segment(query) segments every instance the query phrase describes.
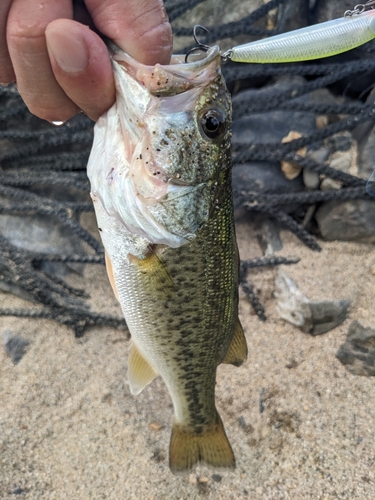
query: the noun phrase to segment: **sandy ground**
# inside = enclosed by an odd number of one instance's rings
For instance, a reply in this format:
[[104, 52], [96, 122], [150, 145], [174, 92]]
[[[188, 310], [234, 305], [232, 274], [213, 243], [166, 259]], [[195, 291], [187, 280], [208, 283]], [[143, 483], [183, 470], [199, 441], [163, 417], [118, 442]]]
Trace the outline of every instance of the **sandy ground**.
[[[375, 247], [349, 243], [324, 243], [322, 253], [312, 253], [293, 236], [283, 232], [284, 248], [280, 255], [301, 257], [300, 263], [285, 269], [309, 299], [350, 299], [352, 303], [348, 319], [339, 327], [318, 337], [313, 337], [278, 319], [273, 296], [275, 270], [251, 271], [250, 278], [259, 291], [269, 318], [264, 324], [255, 316], [245, 298], [241, 297], [240, 316], [248, 339], [249, 358], [243, 367], [219, 366], [217, 380], [217, 404], [238, 461], [235, 473], [222, 473], [203, 468], [186, 477], [175, 477], [169, 471], [167, 462], [172, 406], [162, 379], [157, 379], [138, 397], [131, 396], [126, 380], [127, 360], [129, 342], [124, 331], [104, 328], [90, 328], [82, 339], [76, 339], [70, 330], [51, 321], [0, 317], [0, 334], [5, 328], [30, 340], [28, 352], [16, 366], [0, 347], [0, 499], [5, 500], [17, 498], [38, 499], [138, 499], [142, 500], [183, 499], [315, 499], [375, 499], [375, 379], [350, 375], [334, 355], [345, 338], [351, 321], [357, 319], [365, 326], [375, 327], [374, 288]], [[121, 314], [112, 294], [103, 268], [87, 265], [84, 278], [72, 277], [71, 282], [87, 288], [96, 309]], [[262, 255], [247, 226], [244, 221], [237, 226], [241, 257], [248, 258]], [[3, 306], [18, 307], [28, 305], [20, 299], [2, 293], [0, 301]]]

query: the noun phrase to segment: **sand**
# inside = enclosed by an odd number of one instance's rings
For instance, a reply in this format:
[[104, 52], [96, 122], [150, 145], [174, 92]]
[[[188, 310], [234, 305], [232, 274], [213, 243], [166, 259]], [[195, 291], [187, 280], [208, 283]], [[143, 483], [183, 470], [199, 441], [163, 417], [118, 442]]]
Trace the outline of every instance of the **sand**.
[[[126, 376], [129, 341], [125, 331], [106, 328], [89, 328], [82, 339], [76, 339], [70, 330], [51, 321], [6, 317], [0, 319], [0, 334], [7, 329], [28, 339], [30, 343], [27, 353], [16, 366], [0, 347], [0, 499], [5, 500], [17, 498], [36, 499], [151, 499], [257, 499], [352, 499], [375, 499], [375, 379], [350, 375], [334, 355], [345, 338], [351, 321], [356, 319], [366, 326], [375, 326], [374, 290], [375, 247], [352, 243], [322, 242], [322, 253], [311, 252], [291, 234], [282, 233], [284, 247], [279, 255], [301, 257], [300, 264], [283, 268], [309, 299], [351, 299], [349, 318], [340, 326], [321, 336], [313, 337], [284, 322], [277, 316], [273, 294], [276, 271], [272, 269], [251, 271], [249, 275], [266, 307], [267, 321], [262, 323], [254, 314], [246, 299], [241, 294], [240, 315], [249, 345], [249, 357], [243, 367], [219, 366], [217, 380], [217, 404], [237, 459], [237, 470], [231, 474], [200, 467], [188, 477], [175, 477], [169, 471], [167, 462], [172, 406], [163, 382], [159, 377], [136, 398], [130, 394]], [[96, 309], [121, 314], [110, 289], [104, 267], [86, 266], [84, 277], [72, 276], [69, 282], [86, 288]], [[242, 259], [262, 255], [250, 226], [244, 220], [238, 226], [238, 238]], [[30, 305], [10, 295], [0, 294], [1, 306], [20, 307]]]

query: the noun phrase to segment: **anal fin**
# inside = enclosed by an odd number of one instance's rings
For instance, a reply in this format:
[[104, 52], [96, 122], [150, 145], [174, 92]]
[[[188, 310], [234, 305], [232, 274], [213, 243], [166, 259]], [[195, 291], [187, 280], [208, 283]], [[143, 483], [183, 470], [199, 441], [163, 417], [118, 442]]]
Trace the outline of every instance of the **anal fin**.
[[241, 323], [238, 318], [235, 328], [235, 332], [233, 338], [223, 361], [222, 362], [226, 364], [232, 364], [236, 366], [239, 366], [246, 360], [248, 352], [246, 340]]
[[171, 471], [176, 475], [185, 475], [192, 471], [195, 466], [200, 463], [216, 470], [234, 470], [235, 466], [235, 458], [230, 444], [227, 437], [220, 417], [217, 412], [216, 422], [207, 428], [201, 433], [195, 433], [193, 428], [176, 423], [173, 425], [169, 453], [169, 463]]
[[128, 379], [130, 387], [131, 392], [133, 395], [137, 395], [149, 384], [159, 375], [145, 359], [139, 351], [134, 342], [131, 342], [128, 365]]

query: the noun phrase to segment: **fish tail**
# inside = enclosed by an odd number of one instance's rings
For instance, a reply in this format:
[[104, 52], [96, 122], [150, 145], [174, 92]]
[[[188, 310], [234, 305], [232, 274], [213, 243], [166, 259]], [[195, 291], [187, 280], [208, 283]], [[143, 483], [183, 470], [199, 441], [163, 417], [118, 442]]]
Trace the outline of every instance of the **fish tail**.
[[235, 457], [227, 437], [219, 414], [216, 412], [216, 422], [210, 426], [205, 427], [204, 432], [198, 433], [190, 426], [174, 423], [172, 430], [170, 445], [169, 462], [171, 471], [176, 475], [183, 475], [188, 474], [199, 462], [211, 468], [218, 470], [234, 470], [235, 466]]

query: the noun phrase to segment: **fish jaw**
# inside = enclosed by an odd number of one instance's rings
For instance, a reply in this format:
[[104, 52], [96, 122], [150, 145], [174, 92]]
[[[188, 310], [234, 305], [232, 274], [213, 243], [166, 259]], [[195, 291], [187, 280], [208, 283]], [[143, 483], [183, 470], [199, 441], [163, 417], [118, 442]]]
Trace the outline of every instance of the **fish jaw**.
[[107, 213], [119, 219], [131, 233], [147, 238], [150, 243], [176, 248], [194, 239], [198, 230], [208, 219], [219, 174], [217, 166], [223, 151], [222, 143], [230, 141], [229, 124], [218, 141], [208, 141], [202, 134], [200, 122], [206, 110], [214, 105], [228, 122], [230, 122], [230, 100], [222, 86], [222, 78], [220, 72], [220, 53], [215, 47], [204, 60], [194, 63], [151, 67], [142, 65], [124, 53], [117, 53], [112, 57], [117, 94], [116, 102], [108, 112], [99, 119], [94, 130], [94, 142], [88, 165], [92, 196], [100, 200]]

